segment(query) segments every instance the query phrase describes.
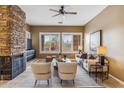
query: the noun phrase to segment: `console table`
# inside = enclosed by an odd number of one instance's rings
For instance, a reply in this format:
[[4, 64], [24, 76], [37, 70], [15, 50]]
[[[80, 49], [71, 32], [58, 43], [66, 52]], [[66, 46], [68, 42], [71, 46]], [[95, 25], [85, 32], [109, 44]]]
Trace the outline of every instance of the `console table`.
[[14, 78], [21, 73], [26, 69], [26, 64], [25, 53], [20, 53], [22, 54], [18, 54], [9, 56], [0, 56], [0, 79], [3, 80], [10, 80]]
[[35, 58], [36, 53], [35, 50], [27, 50], [26, 52], [26, 56], [27, 62], [32, 59]]

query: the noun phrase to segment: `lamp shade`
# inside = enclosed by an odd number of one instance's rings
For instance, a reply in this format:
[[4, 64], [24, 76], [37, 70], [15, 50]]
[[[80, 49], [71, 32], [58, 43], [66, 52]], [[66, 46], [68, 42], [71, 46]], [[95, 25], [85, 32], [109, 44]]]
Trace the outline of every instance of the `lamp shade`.
[[78, 50], [82, 50], [82, 46], [78, 46]]
[[105, 46], [99, 46], [97, 49], [97, 54], [104, 55], [105, 55], [107, 51]]

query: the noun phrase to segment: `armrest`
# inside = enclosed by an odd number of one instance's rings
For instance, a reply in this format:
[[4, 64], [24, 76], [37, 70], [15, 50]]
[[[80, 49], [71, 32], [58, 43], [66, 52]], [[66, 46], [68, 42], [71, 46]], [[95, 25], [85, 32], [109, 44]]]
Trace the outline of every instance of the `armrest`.
[[75, 54], [75, 58], [80, 58], [80, 54]]
[[94, 65], [99, 61], [96, 59], [87, 59], [87, 64], [90, 65]]

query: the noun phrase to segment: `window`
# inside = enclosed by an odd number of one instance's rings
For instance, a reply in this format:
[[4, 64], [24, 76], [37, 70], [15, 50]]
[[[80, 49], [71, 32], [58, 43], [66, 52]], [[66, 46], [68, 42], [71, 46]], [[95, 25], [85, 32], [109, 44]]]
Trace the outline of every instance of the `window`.
[[59, 53], [60, 51], [60, 33], [40, 33], [40, 53]]
[[81, 41], [82, 37], [82, 33], [62, 33], [62, 52], [65, 53], [72, 53], [73, 51], [73, 53], [78, 51], [79, 46], [82, 46], [82, 42]]
[[73, 38], [71, 34], [63, 34], [62, 37], [62, 52], [66, 51], [70, 52], [73, 51], [73, 45], [72, 47], [73, 41], [72, 43], [73, 39]]
[[[80, 46], [82, 46], [82, 39], [81, 41], [82, 37], [82, 33], [52, 33], [46, 32], [48, 33], [40, 33], [40, 53], [60, 53], [58, 52], [67, 53], [73, 53], [78, 52], [79, 45]], [[60, 46], [61, 44], [61, 48], [60, 50]], [[61, 36], [61, 41], [60, 39]]]

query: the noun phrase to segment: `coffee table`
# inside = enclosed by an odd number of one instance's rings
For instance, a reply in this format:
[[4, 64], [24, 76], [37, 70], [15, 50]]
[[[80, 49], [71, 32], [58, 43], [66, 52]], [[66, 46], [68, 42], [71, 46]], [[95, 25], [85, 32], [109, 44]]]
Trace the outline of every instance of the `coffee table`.
[[[58, 69], [57, 62], [58, 62], [55, 57], [54, 59], [53, 57], [52, 64], [55, 70], [56, 69], [57, 70]], [[71, 63], [71, 60], [67, 58], [66, 60], [62, 60], [64, 61], [62, 62]]]

